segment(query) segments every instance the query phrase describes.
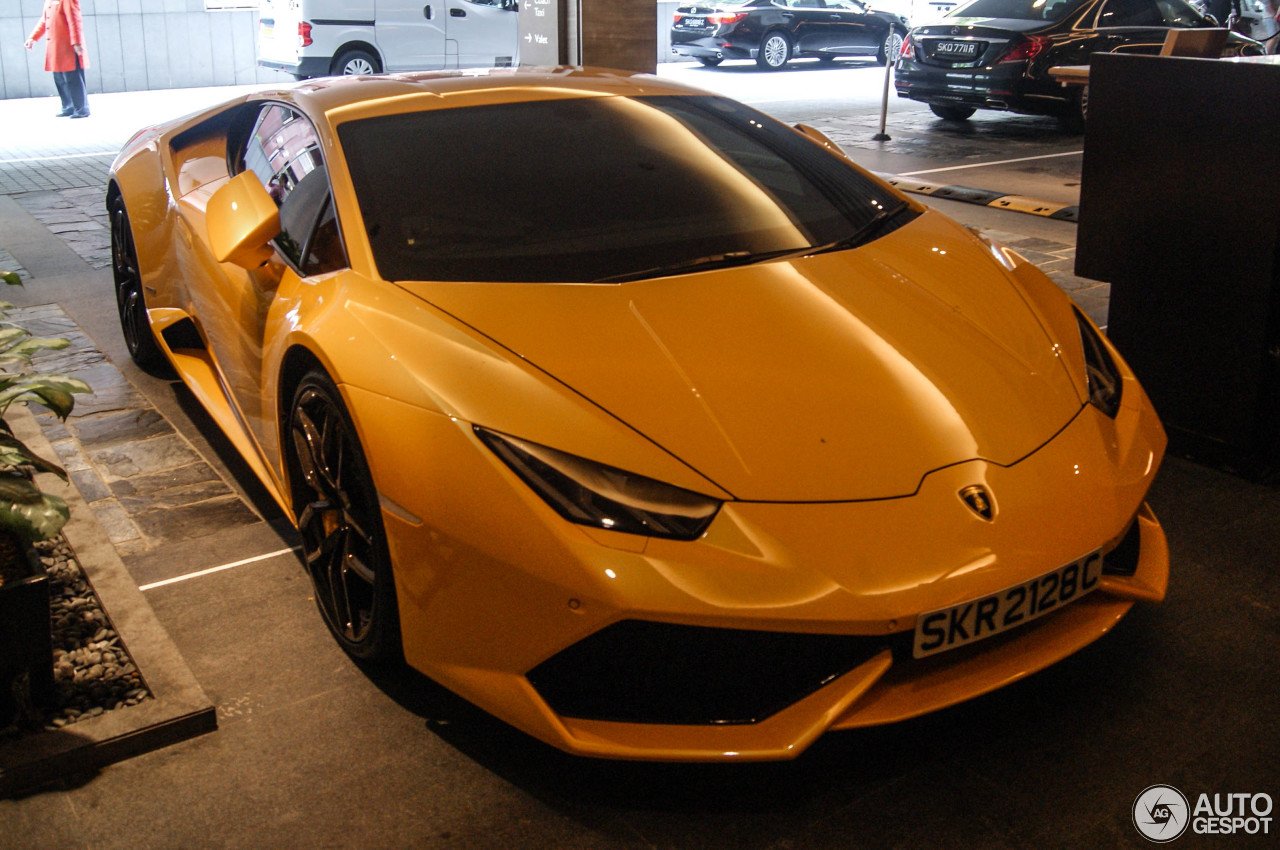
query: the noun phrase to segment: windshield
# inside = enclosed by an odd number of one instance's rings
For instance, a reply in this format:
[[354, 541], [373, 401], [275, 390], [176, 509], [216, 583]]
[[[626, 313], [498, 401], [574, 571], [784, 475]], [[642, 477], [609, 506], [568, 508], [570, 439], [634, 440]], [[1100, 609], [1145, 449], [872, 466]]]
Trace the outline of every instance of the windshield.
[[618, 97], [600, 96], [433, 110], [347, 122], [337, 128], [380, 275], [389, 280], [592, 282], [661, 276], [664, 269], [735, 264], [836, 242], [864, 228], [879, 212], [902, 203], [889, 190], [792, 130], [736, 102], [709, 96]]
[[1024, 20], [1040, 20], [1052, 22], [1061, 20], [1071, 13], [1077, 10], [1089, 0], [972, 0], [950, 11], [945, 17], [986, 18], [1000, 18]]

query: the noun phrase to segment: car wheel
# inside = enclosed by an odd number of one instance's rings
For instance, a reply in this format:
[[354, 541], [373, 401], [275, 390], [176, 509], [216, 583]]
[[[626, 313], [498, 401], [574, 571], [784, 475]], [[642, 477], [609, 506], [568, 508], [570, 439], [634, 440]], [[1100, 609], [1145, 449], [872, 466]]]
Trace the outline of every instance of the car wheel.
[[903, 32], [891, 28], [889, 33], [881, 44], [877, 56], [877, 63], [882, 66], [895, 61], [901, 53], [904, 40]]
[[784, 67], [791, 57], [791, 46], [787, 35], [780, 31], [774, 31], [767, 34], [763, 40], [757, 55], [757, 62], [760, 67], [766, 70], [778, 70]]
[[150, 326], [134, 240], [123, 198], [118, 195], [112, 199], [109, 210], [111, 242], [111, 258], [121, 330], [131, 358], [144, 369], [152, 369], [162, 363], [164, 358]]
[[314, 586], [316, 602], [329, 629], [346, 652], [359, 659], [382, 660], [396, 657], [400, 651], [399, 625], [391, 562], [381, 519], [379, 499], [354, 426], [335, 384], [323, 371], [313, 370], [303, 377], [293, 395], [288, 422], [287, 446], [292, 502], [302, 540], [305, 561]]
[[703, 65], [707, 67], [712, 68], [719, 66], [723, 60], [722, 58], [698, 57], [698, 61]]
[[346, 75], [375, 74], [381, 72], [381, 66], [377, 57], [364, 49], [351, 49], [340, 54], [331, 67], [331, 74], [336, 75]]
[[1063, 113], [1060, 118], [1063, 129], [1066, 133], [1076, 134], [1083, 133], [1085, 129], [1088, 108], [1089, 88], [1086, 84], [1077, 88], [1080, 89], [1070, 97], [1067, 112]]
[[931, 111], [937, 116], [945, 120], [956, 121], [965, 121], [976, 112], [976, 108], [956, 105], [930, 104]]
[[835, 61], [837, 57], [832, 54], [822, 54], [817, 57], [819, 64], [826, 66], [832, 65]]

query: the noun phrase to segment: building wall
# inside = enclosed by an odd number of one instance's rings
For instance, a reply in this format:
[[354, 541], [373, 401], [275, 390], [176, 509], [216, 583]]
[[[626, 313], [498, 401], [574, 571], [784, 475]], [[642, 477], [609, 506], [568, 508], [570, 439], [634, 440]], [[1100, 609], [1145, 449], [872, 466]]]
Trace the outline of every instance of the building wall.
[[[89, 93], [293, 81], [290, 76], [256, 66], [257, 11], [205, 11], [205, 0], [80, 0], [89, 62], [86, 74]], [[44, 0], [0, 0], [0, 97], [4, 99], [56, 95], [52, 74], [43, 70], [45, 43], [43, 39], [28, 53], [23, 43], [39, 19]]]
[[[90, 65], [85, 75], [90, 93], [293, 81], [291, 76], [256, 66], [258, 15], [257, 11], [205, 11], [205, 0], [80, 0]], [[39, 18], [44, 0], [0, 0], [0, 99], [51, 96], [57, 94], [51, 74], [43, 70], [45, 42], [41, 40], [29, 53], [22, 45]], [[657, 62], [678, 61], [670, 52], [670, 23], [678, 1], [657, 0]]]

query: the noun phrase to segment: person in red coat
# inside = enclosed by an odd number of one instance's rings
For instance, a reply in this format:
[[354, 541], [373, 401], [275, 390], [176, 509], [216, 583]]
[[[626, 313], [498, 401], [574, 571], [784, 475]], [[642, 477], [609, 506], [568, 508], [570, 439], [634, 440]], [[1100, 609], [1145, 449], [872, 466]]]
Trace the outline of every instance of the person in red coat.
[[85, 83], [85, 69], [88, 63], [84, 42], [80, 0], [45, 0], [41, 18], [24, 45], [29, 51], [42, 36], [46, 36], [45, 70], [53, 72], [62, 107], [59, 117], [83, 118], [89, 115]]

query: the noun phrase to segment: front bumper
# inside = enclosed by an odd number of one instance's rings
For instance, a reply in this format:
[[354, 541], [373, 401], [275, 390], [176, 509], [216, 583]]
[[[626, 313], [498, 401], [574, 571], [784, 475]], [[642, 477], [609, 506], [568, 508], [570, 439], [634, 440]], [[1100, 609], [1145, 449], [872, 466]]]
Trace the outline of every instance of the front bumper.
[[[533, 736], [574, 754], [642, 760], [698, 761], [794, 758], [826, 731], [899, 721], [964, 701], [1041, 670], [1107, 633], [1137, 600], [1160, 601], [1167, 585], [1170, 558], [1162, 529], [1143, 501], [1164, 452], [1165, 436], [1142, 389], [1126, 370], [1123, 406], [1114, 421], [1087, 406], [1051, 441], [1010, 468], [973, 460], [930, 473], [911, 497], [864, 502], [813, 504], [726, 503], [702, 539], [690, 543], [637, 537], [566, 524], [476, 439], [469, 424], [344, 386], [384, 502], [407, 662], [443, 685]], [[597, 708], [564, 701], [578, 677], [596, 675], [573, 653], [619, 624], [632, 621], [705, 630], [743, 630], [780, 644], [809, 637], [829, 642], [832, 652], [848, 653], [840, 664], [790, 687], [787, 698], [760, 711], [647, 714], [643, 708], [613, 713], [607, 688]], [[1009, 633], [919, 661], [902, 651], [919, 613], [965, 602], [1053, 570], [1097, 549], [1112, 553], [1136, 521], [1138, 546], [1131, 575], [1108, 575], [1092, 594]], [[976, 481], [994, 494], [995, 521], [980, 520], [956, 495]], [[637, 680], [634, 691], [657, 709], [688, 696], [678, 691], [685, 676], [664, 692]], [[774, 683], [731, 674], [720, 685], [731, 698]], [[672, 665], [690, 669], [697, 653], [677, 644], [667, 653]]]

